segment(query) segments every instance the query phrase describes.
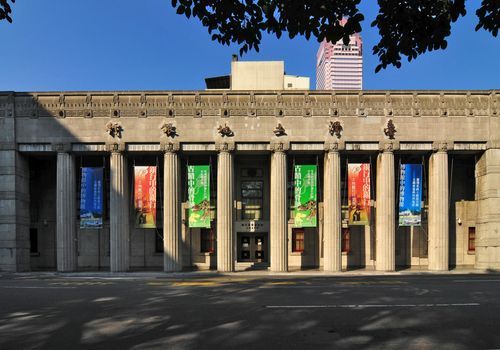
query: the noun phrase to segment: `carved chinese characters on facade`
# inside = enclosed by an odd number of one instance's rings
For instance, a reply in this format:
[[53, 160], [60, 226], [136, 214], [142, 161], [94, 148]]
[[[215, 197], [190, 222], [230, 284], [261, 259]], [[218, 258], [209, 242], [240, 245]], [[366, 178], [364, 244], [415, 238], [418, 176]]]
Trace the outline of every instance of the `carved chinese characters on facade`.
[[162, 132], [164, 132], [165, 133], [167, 137], [171, 137], [173, 138], [176, 136], [178, 136], [176, 128], [172, 123], [164, 123], [161, 127]]
[[343, 128], [340, 122], [338, 121], [334, 121], [336, 122], [330, 122], [329, 128], [329, 132], [331, 136], [335, 135], [338, 139], [339, 137], [340, 139]]
[[122, 126], [117, 122], [116, 122], [111, 121], [106, 124], [106, 131], [110, 136], [114, 138], [115, 137], [121, 138], [123, 130]]
[[234, 136], [234, 134], [233, 132], [227, 124], [224, 124], [224, 126], [220, 125], [219, 126], [217, 129], [218, 133], [223, 137], [230, 137]]
[[395, 134], [397, 131], [392, 119], [389, 119], [387, 123], [387, 125], [384, 129], [384, 134], [390, 139], [395, 139]]
[[281, 125], [283, 124], [279, 123], [278, 124], [274, 130], [273, 131], [274, 134], [279, 137], [279, 136], [283, 136], [287, 134], [286, 133], [285, 128]]

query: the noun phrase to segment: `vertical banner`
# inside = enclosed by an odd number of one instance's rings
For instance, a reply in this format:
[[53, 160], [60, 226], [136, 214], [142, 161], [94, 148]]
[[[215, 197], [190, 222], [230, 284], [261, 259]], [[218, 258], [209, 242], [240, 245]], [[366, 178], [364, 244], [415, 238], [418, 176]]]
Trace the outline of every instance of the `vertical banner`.
[[134, 166], [134, 190], [135, 216], [136, 227], [141, 228], [156, 228], [156, 202], [157, 180], [157, 166]]
[[194, 228], [198, 227], [205, 228], [210, 228], [210, 181], [210, 167], [207, 165], [195, 165], [191, 166], [188, 166], [188, 193], [189, 209], [188, 213], [189, 217], [189, 227]]
[[294, 222], [295, 227], [317, 227], [317, 165], [296, 165], [294, 171], [294, 195], [295, 199]]
[[354, 163], [352, 164], [348, 164], [348, 195], [349, 225], [369, 225], [370, 215], [370, 163]]
[[97, 229], [102, 228], [103, 220], [102, 221], [103, 213], [103, 168], [91, 167], [83, 167], [81, 170], [81, 185], [80, 208], [80, 228], [85, 229]]
[[400, 179], [399, 202], [399, 226], [417, 226], [421, 224], [421, 213], [422, 191], [422, 164], [401, 164], [400, 169]]

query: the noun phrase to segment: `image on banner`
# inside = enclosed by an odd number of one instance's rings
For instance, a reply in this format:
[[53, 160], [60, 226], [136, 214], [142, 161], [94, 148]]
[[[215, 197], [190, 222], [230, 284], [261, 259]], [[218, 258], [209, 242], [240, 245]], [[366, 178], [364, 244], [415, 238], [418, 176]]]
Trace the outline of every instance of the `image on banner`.
[[399, 203], [399, 226], [417, 226], [421, 225], [421, 219], [422, 187], [422, 164], [401, 164], [400, 169]]
[[99, 167], [82, 167], [81, 170], [80, 215], [80, 228], [85, 229], [98, 229], [102, 228], [103, 222], [103, 168]]
[[296, 165], [294, 171], [294, 196], [295, 200], [294, 207], [294, 227], [317, 227], [317, 165]]
[[370, 163], [353, 163], [348, 165], [348, 219], [349, 225], [369, 225], [370, 217], [370, 203], [371, 199], [370, 178]]
[[211, 221], [210, 204], [210, 167], [207, 165], [190, 165], [188, 168], [188, 196], [189, 208], [188, 215], [189, 219], [188, 222], [190, 228], [210, 228], [211, 226], [210, 219]]
[[134, 193], [135, 215], [135, 223], [137, 228], [156, 228], [156, 202], [157, 180], [157, 166], [134, 166]]

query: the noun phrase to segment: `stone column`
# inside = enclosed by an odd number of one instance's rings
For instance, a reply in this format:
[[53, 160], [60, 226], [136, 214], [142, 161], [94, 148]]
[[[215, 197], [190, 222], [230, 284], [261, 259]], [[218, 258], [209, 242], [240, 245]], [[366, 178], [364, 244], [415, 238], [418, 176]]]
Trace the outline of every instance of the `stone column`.
[[121, 145], [115, 144], [112, 147], [110, 159], [110, 246], [110, 268], [111, 272], [121, 272], [128, 271], [129, 267], [130, 245], [129, 220], [129, 200], [127, 163]]
[[56, 181], [57, 185], [56, 204], [57, 211], [56, 215], [57, 265], [57, 270], [61, 272], [75, 271], [77, 268], [77, 247], [76, 224], [76, 186], [74, 156], [69, 153], [67, 153], [68, 149], [62, 145], [57, 145], [57, 174]]
[[395, 222], [396, 218], [395, 213], [395, 185], [393, 143], [382, 144], [383, 151], [378, 155], [377, 162], [376, 200], [376, 271], [395, 271]]
[[326, 152], [324, 162], [324, 226], [323, 230], [324, 238], [324, 271], [331, 272], [336, 272], [341, 271], [342, 266], [341, 243], [341, 201], [340, 156], [337, 143], [325, 144]]
[[284, 143], [271, 144], [272, 155], [271, 159], [270, 214], [270, 269], [274, 272], [286, 272], [288, 269], [288, 258], [287, 209], [287, 161], [285, 151], [287, 147]]
[[[476, 186], [477, 212], [475, 250], [475, 267], [479, 269], [489, 269], [500, 270], [500, 198], [500, 140], [487, 142], [488, 149], [481, 156], [476, 165]], [[498, 132], [496, 137], [500, 136], [500, 132]]]
[[164, 222], [163, 226], [164, 256], [164, 272], [176, 272], [182, 270], [182, 259], [180, 217], [181, 212], [179, 196], [179, 177], [178, 154], [175, 152], [178, 151], [178, 145], [169, 143], [165, 145], [164, 162]]
[[428, 266], [429, 270], [442, 271], [448, 270], [449, 262], [449, 199], [448, 164], [447, 143], [440, 143], [434, 146], [435, 151], [431, 156], [429, 162], [429, 197], [428, 234]]
[[229, 272], [234, 271], [234, 243], [233, 220], [233, 193], [234, 181], [233, 158], [231, 151], [234, 150], [234, 144], [224, 143], [215, 145], [219, 152], [217, 168], [217, 270], [221, 272]]

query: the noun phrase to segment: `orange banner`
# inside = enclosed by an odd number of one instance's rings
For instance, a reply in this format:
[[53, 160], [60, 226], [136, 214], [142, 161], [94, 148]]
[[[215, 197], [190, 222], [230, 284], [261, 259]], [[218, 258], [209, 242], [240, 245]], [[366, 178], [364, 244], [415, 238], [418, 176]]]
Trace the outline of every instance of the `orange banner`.
[[141, 228], [156, 228], [156, 201], [157, 179], [157, 170], [156, 166], [134, 166], [134, 188], [135, 216], [136, 227]]
[[349, 216], [349, 225], [369, 225], [370, 217], [370, 163], [360, 163], [358, 164], [348, 164], [348, 194]]

